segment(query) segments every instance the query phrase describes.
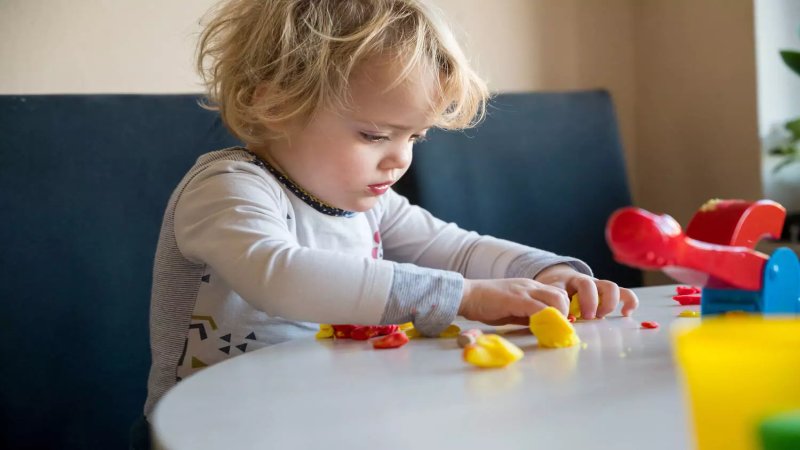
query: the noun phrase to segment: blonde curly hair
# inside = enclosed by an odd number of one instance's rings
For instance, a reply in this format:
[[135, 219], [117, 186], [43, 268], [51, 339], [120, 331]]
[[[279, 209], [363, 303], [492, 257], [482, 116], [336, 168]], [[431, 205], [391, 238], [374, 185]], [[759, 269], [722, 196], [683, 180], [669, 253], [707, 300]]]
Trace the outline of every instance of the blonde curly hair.
[[197, 46], [197, 68], [207, 89], [204, 107], [220, 111], [224, 123], [233, 134], [249, 145], [262, 143], [276, 136], [269, 125], [296, 119], [308, 121], [320, 107], [348, 107], [348, 82], [359, 63], [373, 57], [390, 57], [402, 66], [392, 87], [404, 81], [418, 69], [434, 71], [439, 114], [434, 126], [447, 129], [468, 128], [483, 119], [489, 94], [485, 84], [470, 67], [461, 49], [439, 14], [421, 0], [226, 0], [210, 10]]

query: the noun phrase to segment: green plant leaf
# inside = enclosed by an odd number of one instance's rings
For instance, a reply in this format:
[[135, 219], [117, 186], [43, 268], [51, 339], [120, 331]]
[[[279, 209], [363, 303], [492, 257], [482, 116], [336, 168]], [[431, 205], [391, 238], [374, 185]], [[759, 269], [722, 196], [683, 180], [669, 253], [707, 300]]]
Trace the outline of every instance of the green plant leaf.
[[788, 122], [784, 125], [786, 129], [791, 132], [792, 136], [792, 140], [795, 141], [800, 140], [800, 118]]
[[787, 50], [781, 50], [780, 53], [783, 60], [787, 66], [793, 70], [796, 74], [800, 75], [800, 52]]
[[786, 156], [791, 155], [795, 152], [792, 146], [788, 144], [782, 145], [772, 148], [767, 153], [772, 156]]
[[775, 166], [772, 170], [773, 174], [778, 172], [784, 167], [794, 162], [798, 159], [798, 155], [791, 155], [793, 156], [788, 156]]

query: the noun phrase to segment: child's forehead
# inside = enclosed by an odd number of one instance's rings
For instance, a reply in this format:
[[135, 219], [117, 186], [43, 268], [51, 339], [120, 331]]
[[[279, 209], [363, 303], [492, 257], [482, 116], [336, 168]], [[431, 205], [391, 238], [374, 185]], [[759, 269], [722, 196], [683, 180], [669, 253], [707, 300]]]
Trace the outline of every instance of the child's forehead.
[[397, 83], [402, 68], [399, 64], [380, 61], [369, 61], [360, 65], [351, 78], [349, 85], [348, 103], [352, 116], [357, 119], [367, 119], [378, 122], [406, 124], [428, 122], [433, 122], [439, 111], [441, 100], [435, 75], [431, 71], [418, 68], [413, 69], [405, 79]]

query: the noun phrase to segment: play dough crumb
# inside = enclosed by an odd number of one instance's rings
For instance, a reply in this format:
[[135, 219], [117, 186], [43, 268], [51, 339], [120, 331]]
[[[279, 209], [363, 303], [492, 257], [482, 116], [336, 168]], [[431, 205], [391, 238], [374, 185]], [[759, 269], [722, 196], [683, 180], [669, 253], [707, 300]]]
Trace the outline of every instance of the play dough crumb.
[[684, 317], [693, 318], [700, 317], [700, 313], [697, 311], [689, 310], [685, 310], [681, 312], [680, 311], [679, 317]]
[[701, 293], [701, 289], [699, 287], [691, 286], [677, 286], [676, 289], [676, 294], [679, 295], [700, 294]]
[[694, 294], [687, 294], [672, 296], [673, 300], [677, 301], [680, 305], [684, 306], [693, 305], [701, 305], [701, 294], [696, 293]]

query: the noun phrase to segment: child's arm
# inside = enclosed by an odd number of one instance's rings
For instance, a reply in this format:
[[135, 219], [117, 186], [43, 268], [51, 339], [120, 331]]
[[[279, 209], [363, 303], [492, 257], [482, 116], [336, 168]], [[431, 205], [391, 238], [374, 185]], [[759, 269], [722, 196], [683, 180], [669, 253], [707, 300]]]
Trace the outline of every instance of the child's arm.
[[436, 334], [450, 324], [457, 311], [463, 291], [463, 277], [456, 273], [419, 267], [300, 246], [287, 223], [288, 201], [276, 181], [260, 168], [245, 161], [221, 161], [212, 164], [192, 179], [178, 194], [174, 217], [174, 226], [176, 245], [185, 258], [195, 263], [209, 265], [240, 296], [256, 308], [270, 315], [295, 320], [323, 323], [349, 323], [376, 324], [382, 321], [394, 323], [413, 321], [418, 329], [425, 334]]
[[464, 230], [452, 223], [446, 223], [434, 217], [424, 209], [409, 204], [405, 198], [389, 190], [383, 199], [384, 211], [381, 223], [381, 230], [385, 257], [394, 261], [410, 263], [445, 270], [455, 271], [470, 279], [533, 278], [546, 268], [558, 264], [567, 264], [580, 273], [591, 275], [591, 270], [585, 263], [575, 258], [561, 256], [550, 252]]
[[[590, 268], [582, 261], [500, 239], [469, 232], [435, 218], [425, 210], [409, 204], [405, 198], [389, 191], [383, 200], [385, 211], [381, 225], [385, 255], [389, 259], [460, 272], [466, 278], [465, 295], [462, 306], [467, 312], [462, 314], [471, 319], [496, 322], [514, 322], [525, 323], [526, 318], [518, 314], [512, 319], [482, 319], [470, 313], [481, 309], [468, 306], [475, 299], [532, 297], [565, 312], [569, 301], [565, 294], [578, 294], [583, 318], [603, 317], [613, 311], [621, 300], [623, 304], [622, 313], [627, 316], [639, 304], [634, 293], [627, 289], [620, 289], [614, 282], [592, 278]], [[562, 292], [562, 299], [554, 298], [540, 285], [550, 286]], [[523, 302], [516, 307], [518, 311], [533, 308], [537, 311], [542, 307]], [[487, 304], [481, 308], [505, 307]], [[523, 290], [528, 293], [523, 296], [518, 295]]]

